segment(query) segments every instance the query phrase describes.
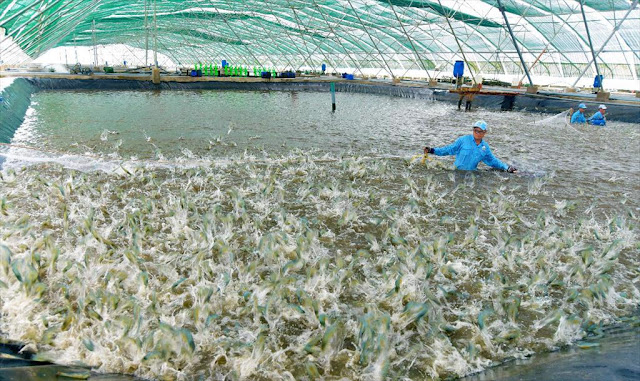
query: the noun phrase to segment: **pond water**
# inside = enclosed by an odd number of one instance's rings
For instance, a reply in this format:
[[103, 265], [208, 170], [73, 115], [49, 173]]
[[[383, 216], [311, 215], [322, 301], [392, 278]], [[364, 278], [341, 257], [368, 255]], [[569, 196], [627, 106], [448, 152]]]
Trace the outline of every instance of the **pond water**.
[[[109, 92], [36, 92], [26, 118], [9, 147], [0, 148], [5, 160], [0, 181], [0, 332], [4, 338], [27, 343], [42, 358], [61, 364], [84, 364], [102, 372], [134, 374], [148, 378], [277, 379], [423, 379], [461, 377], [502, 362], [571, 345], [590, 347], [612, 323], [637, 318], [639, 275], [640, 160], [635, 142], [640, 136], [640, 125], [611, 121], [606, 128], [566, 125], [564, 115], [549, 117], [523, 112], [457, 111], [455, 106], [428, 101], [358, 94], [338, 94], [336, 113], [331, 113], [330, 94], [301, 92], [223, 92], [219, 91]], [[497, 157], [521, 170], [513, 175], [481, 167], [469, 174], [452, 170], [453, 157], [421, 157], [423, 146], [442, 146], [469, 132], [478, 118], [489, 122], [488, 142]]]

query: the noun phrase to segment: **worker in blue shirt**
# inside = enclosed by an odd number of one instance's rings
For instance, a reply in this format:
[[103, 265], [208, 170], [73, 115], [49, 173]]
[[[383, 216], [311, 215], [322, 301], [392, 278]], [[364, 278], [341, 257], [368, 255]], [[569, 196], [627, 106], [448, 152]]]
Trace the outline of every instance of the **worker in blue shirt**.
[[479, 163], [481, 161], [490, 166], [496, 168], [512, 173], [516, 172], [517, 168], [505, 164], [494, 156], [491, 152], [489, 146], [483, 139], [487, 131], [487, 123], [481, 120], [475, 123], [473, 127], [473, 134], [460, 137], [452, 144], [439, 148], [425, 147], [424, 152], [434, 154], [439, 156], [456, 155], [455, 165], [456, 169], [463, 170], [476, 170]]
[[586, 105], [584, 103], [580, 103], [578, 107], [578, 111], [577, 111], [571, 116], [571, 120], [570, 123], [586, 123], [587, 121], [584, 113], [586, 109]]
[[606, 121], [605, 114], [607, 108], [605, 104], [601, 104], [598, 111], [593, 116], [588, 119], [588, 122], [593, 125], [601, 126], [605, 126], [606, 125]]

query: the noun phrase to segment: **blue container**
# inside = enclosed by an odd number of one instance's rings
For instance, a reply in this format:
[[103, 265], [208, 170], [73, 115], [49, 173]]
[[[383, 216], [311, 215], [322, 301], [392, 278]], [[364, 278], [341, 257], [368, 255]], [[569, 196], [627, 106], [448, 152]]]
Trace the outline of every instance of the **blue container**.
[[596, 75], [594, 79], [594, 83], [593, 86], [594, 88], [598, 88], [602, 87], [602, 85], [603, 75]]
[[463, 61], [457, 60], [459, 61], [455, 61], [453, 72], [453, 76], [457, 78], [460, 77], [462, 77], [464, 74], [464, 61]]
[[196, 77], [197, 75], [197, 71], [195, 70], [191, 70], [190, 75], [192, 77]]
[[262, 71], [261, 74], [261, 78], [266, 79], [270, 79], [272, 75], [272, 73], [268, 71]]
[[322, 72], [325, 72], [326, 70], [326, 64], [323, 63], [321, 67]]
[[354, 80], [354, 75], [352, 74], [347, 74], [346, 77], [347, 80]]
[[226, 60], [222, 60], [221, 62], [221, 66], [224, 67], [228, 66], [228, 64]]

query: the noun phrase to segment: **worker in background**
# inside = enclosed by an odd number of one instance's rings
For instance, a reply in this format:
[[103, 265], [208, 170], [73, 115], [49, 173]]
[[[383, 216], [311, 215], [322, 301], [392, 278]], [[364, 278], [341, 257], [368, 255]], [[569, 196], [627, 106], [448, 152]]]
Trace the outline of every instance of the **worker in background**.
[[599, 107], [599, 109], [593, 116], [588, 119], [588, 122], [593, 125], [601, 126], [605, 126], [606, 125], [606, 121], [605, 114], [607, 108], [606, 105], [602, 104]]
[[424, 147], [425, 154], [431, 153], [439, 156], [456, 155], [455, 165], [456, 169], [463, 170], [476, 170], [478, 165], [481, 161], [490, 166], [496, 168], [512, 173], [516, 172], [517, 168], [505, 164], [492, 154], [488, 144], [483, 140], [487, 131], [487, 123], [481, 120], [473, 124], [473, 134], [460, 137], [452, 144], [439, 148]]
[[582, 103], [578, 105], [578, 110], [574, 113], [572, 114], [570, 123], [587, 123], [587, 121], [585, 116], [586, 104]]

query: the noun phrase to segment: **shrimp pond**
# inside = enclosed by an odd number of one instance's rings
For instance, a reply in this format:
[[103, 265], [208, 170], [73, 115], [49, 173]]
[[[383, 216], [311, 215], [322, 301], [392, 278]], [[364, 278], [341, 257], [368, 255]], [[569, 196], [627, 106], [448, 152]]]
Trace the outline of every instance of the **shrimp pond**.
[[[149, 379], [352, 380], [419, 380], [464, 377], [500, 363], [570, 346], [588, 348], [614, 324], [637, 324], [640, 299], [640, 184], [639, 125], [610, 121], [606, 128], [566, 125], [564, 115], [553, 117], [528, 112], [458, 111], [453, 104], [361, 94], [337, 94], [337, 112], [331, 113], [330, 94], [309, 92], [178, 91], [45, 91], [35, 93], [25, 119], [8, 146], [1, 146], [0, 209], [0, 337], [25, 344], [40, 359], [67, 365], [85, 365], [98, 372], [130, 374]], [[442, 146], [469, 132], [477, 119], [487, 120], [489, 131], [485, 137], [495, 156], [521, 170], [513, 175], [489, 169], [483, 164], [472, 174], [452, 170], [453, 157], [421, 157], [423, 146]]]

